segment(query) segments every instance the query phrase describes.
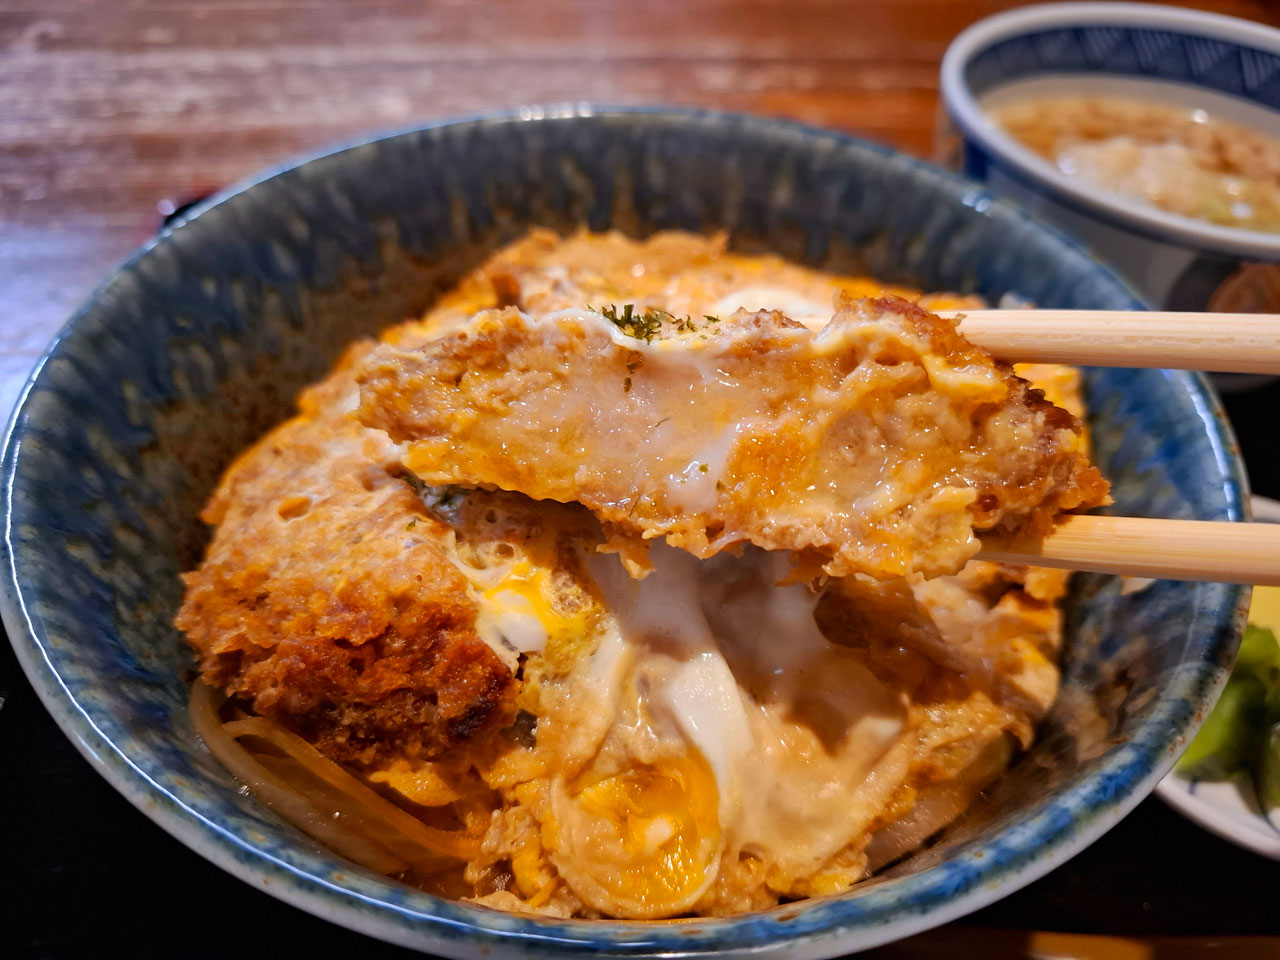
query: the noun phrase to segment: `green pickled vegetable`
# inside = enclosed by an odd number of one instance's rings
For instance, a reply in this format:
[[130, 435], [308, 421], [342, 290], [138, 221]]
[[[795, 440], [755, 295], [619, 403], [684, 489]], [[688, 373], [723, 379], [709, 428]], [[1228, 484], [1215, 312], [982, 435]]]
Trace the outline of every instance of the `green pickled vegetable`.
[[1178, 772], [1185, 776], [1209, 780], [1226, 779], [1252, 764], [1255, 758], [1259, 731], [1264, 718], [1267, 687], [1252, 671], [1236, 669], [1231, 676], [1217, 704], [1177, 766]]
[[1237, 657], [1235, 671], [1247, 670], [1253, 673], [1270, 688], [1280, 687], [1280, 646], [1272, 630], [1258, 627], [1250, 624], [1245, 629]]
[[1273, 825], [1280, 830], [1280, 723], [1272, 723], [1264, 733], [1259, 744], [1259, 754], [1254, 765], [1254, 778], [1255, 790], [1260, 804], [1264, 812]]
[[1276, 828], [1280, 830], [1280, 685], [1269, 689], [1265, 703], [1265, 727], [1257, 743], [1257, 754], [1254, 760], [1253, 777], [1256, 795], [1264, 813]]

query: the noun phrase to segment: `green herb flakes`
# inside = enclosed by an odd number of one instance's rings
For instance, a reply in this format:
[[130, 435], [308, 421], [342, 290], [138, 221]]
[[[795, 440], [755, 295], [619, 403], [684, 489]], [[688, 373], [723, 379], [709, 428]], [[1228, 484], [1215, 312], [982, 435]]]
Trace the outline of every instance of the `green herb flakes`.
[[[663, 325], [671, 327], [678, 333], [690, 333], [698, 331], [698, 323], [688, 316], [678, 317], [660, 309], [649, 308], [639, 313], [634, 304], [627, 303], [620, 308], [615, 305], [607, 305], [595, 311], [612, 323], [628, 336], [650, 342], [662, 333]], [[718, 318], [706, 317], [713, 322], [718, 322]]]

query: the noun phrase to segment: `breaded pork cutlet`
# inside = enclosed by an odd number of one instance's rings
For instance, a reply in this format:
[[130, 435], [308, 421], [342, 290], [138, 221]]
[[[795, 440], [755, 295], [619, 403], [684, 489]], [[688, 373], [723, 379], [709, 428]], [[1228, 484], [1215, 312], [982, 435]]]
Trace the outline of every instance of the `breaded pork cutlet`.
[[[1058, 367], [1018, 367], [1046, 398], [916, 307], [960, 309], [980, 305], [960, 296], [893, 291], [868, 278], [830, 276], [771, 257], [736, 256], [721, 239], [662, 233], [650, 238], [534, 232], [489, 258], [422, 317], [384, 330], [382, 347], [358, 344], [325, 382], [303, 394], [300, 412], [234, 463], [204, 515], [219, 527], [180, 616], [210, 687], [237, 698], [215, 718], [200, 687], [192, 710], [212, 750], [261, 798], [342, 855], [441, 895], [555, 917], [725, 915], [840, 891], [917, 846], [961, 813], [1026, 744], [1056, 697], [1064, 573], [972, 561], [951, 577], [830, 578], [821, 590], [779, 580], [831, 569], [948, 569], [968, 554], [974, 529], [1028, 529], [1106, 494], [1084, 457], [1078, 372]], [[600, 553], [601, 517], [612, 517], [611, 543], [645, 579]], [[539, 495], [591, 496], [595, 509], [488, 488], [507, 485]], [[356, 776], [351, 783], [278, 725], [290, 727]], [[803, 567], [734, 538], [798, 550]], [[475, 483], [429, 488], [406, 464], [433, 482], [476, 476]], [[644, 546], [648, 535], [668, 536], [687, 547]], [[721, 553], [701, 562], [688, 549]]]
[[249, 701], [256, 712], [294, 729], [333, 759], [361, 766], [389, 758], [430, 758], [507, 723], [513, 714], [516, 684], [510, 668], [476, 635], [476, 610], [465, 579], [438, 545], [449, 532], [404, 479], [396, 449], [382, 435], [364, 428], [350, 416], [354, 390], [350, 372], [351, 361], [370, 345], [355, 346], [336, 372], [300, 397], [300, 415], [273, 430], [232, 464], [202, 516], [217, 529], [202, 566], [186, 576], [187, 594], [176, 621], [198, 652], [204, 682]]
[[1041, 535], [1060, 513], [1105, 503], [1107, 484], [1086, 457], [1079, 420], [956, 333], [955, 324], [899, 297], [855, 300], [843, 294], [833, 320], [818, 334], [776, 311], [690, 318], [628, 307], [529, 314], [512, 307], [480, 313], [473, 321], [417, 346], [379, 346], [359, 364], [360, 420], [411, 446], [404, 464], [427, 483], [495, 487], [536, 498], [581, 503], [594, 512], [636, 573], [645, 569], [644, 542], [655, 536], [704, 558], [743, 543], [796, 553], [799, 575], [934, 576], [956, 572], [979, 548], [975, 532]]

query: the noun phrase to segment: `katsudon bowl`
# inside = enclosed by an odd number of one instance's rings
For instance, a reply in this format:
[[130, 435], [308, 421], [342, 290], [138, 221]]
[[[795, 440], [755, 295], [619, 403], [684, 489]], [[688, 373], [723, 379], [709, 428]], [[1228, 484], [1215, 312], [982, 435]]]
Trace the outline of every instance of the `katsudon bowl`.
[[[727, 232], [735, 250], [775, 252], [806, 264], [936, 290], [948, 289], [1065, 308], [1141, 308], [1111, 272], [1064, 238], [966, 181], [882, 147], [786, 122], [702, 112], [593, 110], [576, 106], [442, 124], [362, 142], [276, 171], [213, 198], [164, 231], [109, 279], [56, 337], [26, 386], [11, 424], [3, 462], [4, 622], [20, 659], [48, 709], [93, 766], [152, 820], [214, 863], [278, 898], [369, 935], [446, 956], [673, 955], [835, 956], [918, 932], [987, 904], [1054, 868], [1114, 825], [1159, 782], [1213, 703], [1238, 640], [1248, 590], [1236, 586], [1076, 577], [1068, 604], [1062, 692], [1037, 741], [964, 817], [924, 847], [842, 894], [730, 918], [654, 922], [542, 919], [436, 898], [369, 872], [326, 851], [252, 799], [207, 751], [187, 720], [192, 653], [172, 622], [183, 592], [178, 574], [195, 566], [209, 534], [197, 514], [231, 457], [289, 413], [296, 393], [329, 370], [345, 344], [424, 310], [439, 293], [488, 254], [532, 226], [614, 228], [639, 237], [661, 228]], [[1088, 370], [1084, 381], [1096, 458], [1112, 485], [1118, 514], [1245, 520], [1244, 481], [1228, 426], [1201, 376], [1171, 371]]]

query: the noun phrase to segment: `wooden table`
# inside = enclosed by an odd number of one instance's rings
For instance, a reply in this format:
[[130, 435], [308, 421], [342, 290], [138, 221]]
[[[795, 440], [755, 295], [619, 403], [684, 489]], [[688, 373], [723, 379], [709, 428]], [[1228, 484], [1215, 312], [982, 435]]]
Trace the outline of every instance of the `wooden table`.
[[[26, 373], [53, 332], [108, 271], [151, 234], [166, 209], [295, 154], [371, 130], [529, 102], [676, 103], [776, 114], [857, 132], [927, 156], [936, 113], [938, 62], [950, 38], [971, 21], [1010, 5], [996, 0], [507, 0], [500, 2], [377, 0], [132, 0], [128, 2], [0, 0], [0, 407], [7, 411]], [[162, 834], [92, 774], [36, 703], [5, 644], [0, 665], [0, 859], [3, 948], [34, 956], [101, 955], [113, 946], [132, 956], [261, 956], [299, 950], [377, 952], [376, 945], [302, 916], [231, 880]], [[1272, 891], [1280, 871], [1193, 828], [1152, 800], [1081, 858], [976, 918], [986, 926], [1135, 933], [1278, 933], [1280, 921], [1247, 911], [1247, 894], [1256, 884]], [[1280, 25], [1280, 8], [1266, 0], [1191, 4]], [[975, 941], [972, 924], [932, 942]], [[1273, 428], [1259, 422], [1257, 443], [1274, 448]], [[1215, 881], [1204, 890], [1191, 879], [1207, 870]]]
[[[0, 407], [7, 411], [20, 381], [57, 326], [109, 271], [156, 228], [158, 205], [210, 191], [287, 157], [371, 130], [529, 102], [679, 103], [783, 115], [864, 134], [924, 156], [929, 152], [936, 108], [938, 63], [949, 40], [966, 24], [1012, 4], [994, 0], [535, 0], [412, 2], [408, 0], [189, 0], [0, 0], [0, 383]], [[1224, 0], [1205, 7], [1280, 24], [1280, 9], [1265, 0]]]

